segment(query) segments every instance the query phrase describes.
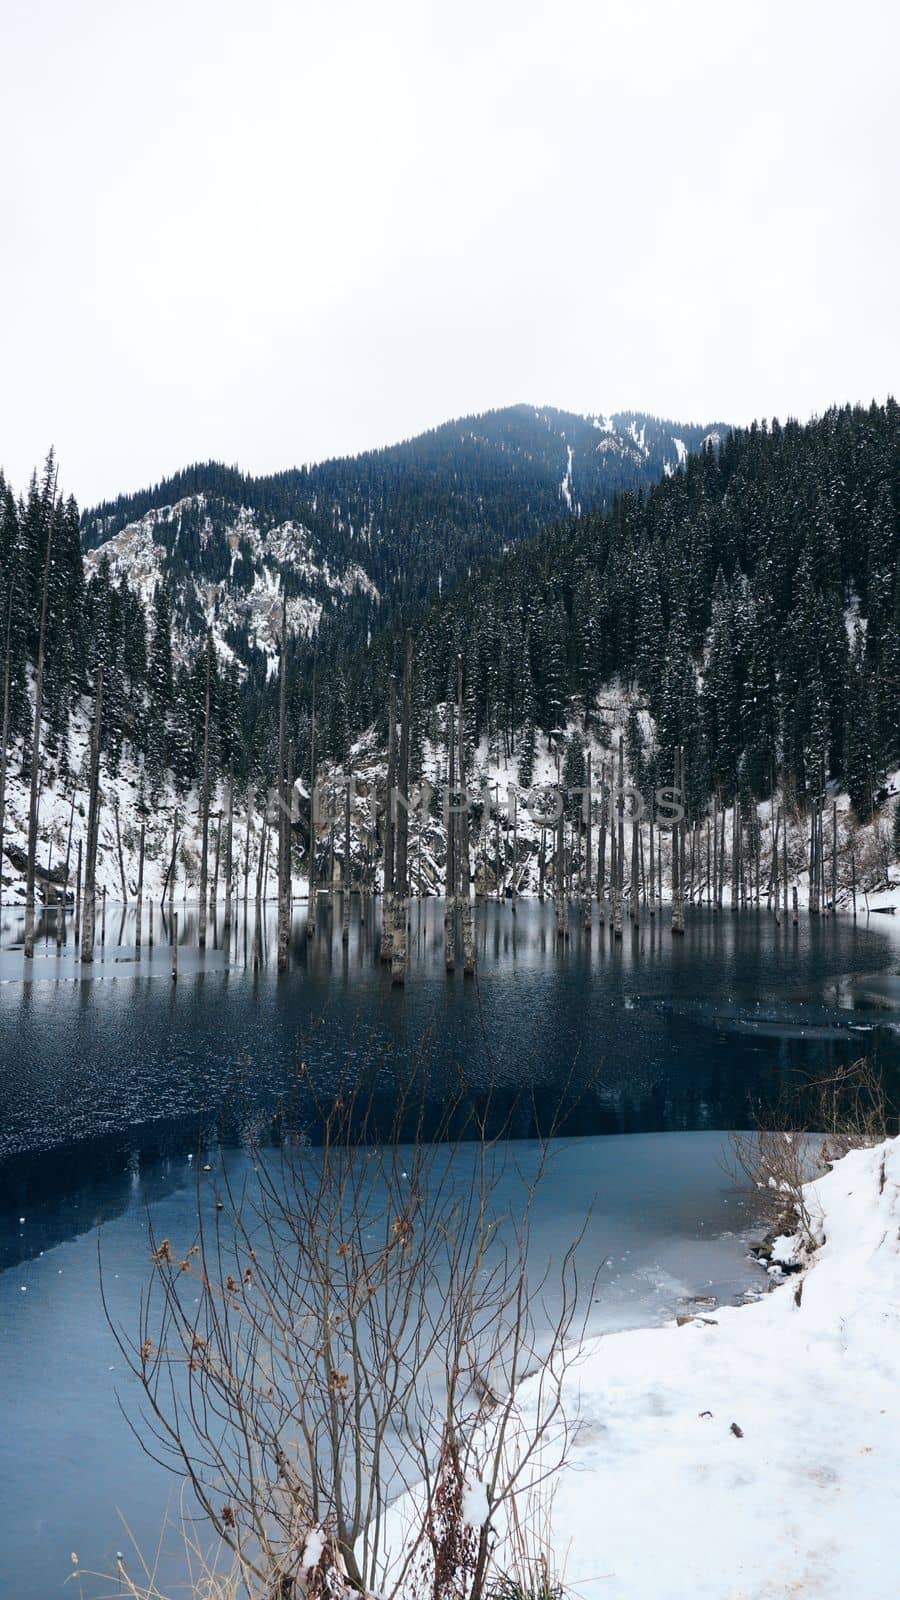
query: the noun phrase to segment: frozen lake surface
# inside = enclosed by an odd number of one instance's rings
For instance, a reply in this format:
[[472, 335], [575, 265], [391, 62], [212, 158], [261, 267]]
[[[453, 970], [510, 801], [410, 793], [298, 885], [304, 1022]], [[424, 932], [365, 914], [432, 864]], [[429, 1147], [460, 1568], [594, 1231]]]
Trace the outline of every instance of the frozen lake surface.
[[105, 943], [91, 972], [82, 972], [50, 922], [25, 974], [17, 912], [3, 912], [0, 977], [0, 1594], [38, 1600], [61, 1594], [73, 1550], [83, 1566], [105, 1568], [125, 1541], [116, 1506], [147, 1548], [155, 1545], [168, 1497], [177, 1508], [177, 1485], [143, 1456], [119, 1412], [116, 1389], [129, 1404], [127, 1377], [102, 1313], [98, 1291], [98, 1234], [114, 1312], [131, 1324], [147, 1269], [148, 1209], [158, 1236], [190, 1242], [195, 1204], [193, 1173], [202, 1151], [240, 1177], [251, 1142], [267, 1143], [286, 1097], [315, 1139], [315, 1120], [295, 1080], [298, 1058], [322, 1093], [354, 1074], [368, 1074], [385, 1117], [413, 1073], [419, 1072], [436, 1122], [464, 1072], [469, 1102], [510, 1127], [516, 1164], [527, 1170], [536, 1157], [535, 1132], [549, 1128], [564, 1097], [564, 1140], [538, 1201], [531, 1265], [535, 1275], [591, 1212], [583, 1256], [583, 1282], [599, 1267], [599, 1294], [589, 1313], [593, 1331], [660, 1322], [696, 1295], [732, 1301], [761, 1283], [745, 1249], [751, 1220], [729, 1174], [727, 1128], [749, 1124], [753, 1106], [836, 1064], [872, 1052], [896, 1082], [900, 932], [889, 918], [810, 920], [777, 928], [766, 913], [693, 914], [682, 942], [649, 921], [618, 945], [600, 928], [557, 947], [550, 904], [480, 905], [478, 984], [443, 971], [441, 904], [413, 907], [411, 968], [405, 989], [394, 989], [377, 959], [377, 907], [361, 923], [354, 903], [349, 946], [341, 944], [339, 916], [323, 907], [316, 938], [307, 941], [304, 907], [294, 917], [289, 974], [276, 977], [272, 911], [197, 952], [191, 908], [182, 913], [178, 984], [157, 910], [154, 951], [133, 949], [133, 919], [108, 912]]

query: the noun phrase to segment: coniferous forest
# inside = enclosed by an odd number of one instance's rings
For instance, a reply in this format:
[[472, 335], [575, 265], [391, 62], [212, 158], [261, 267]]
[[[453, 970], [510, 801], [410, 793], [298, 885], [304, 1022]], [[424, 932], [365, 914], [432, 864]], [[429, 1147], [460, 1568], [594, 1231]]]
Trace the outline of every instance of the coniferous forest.
[[[466, 740], [513, 758], [526, 787], [538, 743], [576, 711], [586, 732], [601, 715], [597, 696], [612, 681], [637, 691], [652, 720], [653, 737], [632, 724], [629, 767], [649, 787], [671, 781], [676, 748], [683, 747], [688, 805], [697, 814], [713, 795], [765, 798], [779, 785], [800, 804], [831, 778], [843, 781], [860, 821], [870, 816], [883, 776], [900, 758], [900, 411], [892, 400], [883, 406], [836, 408], [809, 425], [763, 423], [714, 437], [652, 483], [659, 457], [645, 459], [638, 487], [621, 485], [631, 467], [573, 488], [596, 508], [560, 517], [558, 454], [541, 468], [534, 450], [504, 461], [511, 424], [486, 419], [501, 441], [496, 454], [479, 449], [463, 478], [457, 456], [440, 454], [443, 429], [404, 449], [273, 479], [253, 481], [212, 465], [83, 516], [58, 490], [52, 455], [21, 497], [0, 478], [0, 574], [6, 642], [8, 738], [21, 737], [26, 770], [32, 712], [26, 685], [37, 654], [47, 541], [50, 537], [44, 702], [46, 756], [64, 779], [69, 771], [69, 715], [104, 668], [101, 744], [112, 777], [126, 749], [142, 766], [149, 801], [169, 774], [182, 795], [199, 782], [205, 727], [206, 637], [216, 609], [188, 616], [186, 575], [215, 585], [217, 532], [246, 505], [274, 521], [298, 519], [313, 502], [316, 546], [334, 565], [365, 547], [375, 591], [330, 598], [315, 629], [289, 638], [290, 728], [301, 773], [309, 759], [309, 717], [315, 694], [322, 756], [344, 761], [351, 741], [373, 724], [386, 741], [389, 677], [399, 672], [402, 634], [414, 635], [412, 771], [437, 708], [453, 696], [460, 656], [464, 667]], [[211, 770], [263, 793], [275, 764], [277, 678], [245, 628], [211, 653]], [[170, 538], [162, 579], [147, 596], [103, 555], [87, 569], [83, 552], [159, 505], [189, 500]], [[290, 552], [276, 575], [290, 595]], [[188, 497], [215, 508], [205, 525]], [[193, 621], [173, 648], [173, 620]]]

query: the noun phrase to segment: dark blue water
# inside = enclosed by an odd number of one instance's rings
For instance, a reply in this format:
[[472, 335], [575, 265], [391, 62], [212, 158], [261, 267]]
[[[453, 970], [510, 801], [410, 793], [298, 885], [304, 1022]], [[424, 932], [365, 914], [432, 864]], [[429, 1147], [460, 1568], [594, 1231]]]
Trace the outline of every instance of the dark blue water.
[[414, 1075], [435, 1128], [454, 1095], [508, 1129], [527, 1163], [535, 1134], [550, 1130], [562, 1104], [563, 1158], [542, 1198], [535, 1270], [596, 1200], [586, 1246], [590, 1264], [609, 1260], [594, 1327], [657, 1321], [692, 1294], [739, 1295], [755, 1278], [745, 1252], [746, 1211], [728, 1175], [726, 1128], [750, 1125], [755, 1103], [773, 1104], [803, 1080], [869, 1052], [897, 1078], [900, 932], [891, 919], [819, 919], [777, 929], [767, 914], [695, 915], [682, 942], [650, 922], [618, 944], [598, 928], [558, 946], [551, 906], [491, 904], [477, 910], [479, 976], [476, 983], [444, 973], [441, 906], [414, 907], [409, 981], [398, 990], [378, 963], [375, 913], [360, 922], [355, 901], [349, 946], [325, 906], [315, 940], [296, 917], [288, 975], [275, 975], [272, 918], [240, 924], [225, 947], [221, 930], [203, 958], [194, 948], [191, 911], [184, 912], [177, 984], [157, 916], [154, 951], [134, 952], [131, 920], [107, 917], [106, 942], [91, 972], [82, 972], [52, 926], [26, 975], [15, 915], [5, 912], [0, 983], [0, 1595], [35, 1600], [61, 1594], [73, 1550], [85, 1566], [106, 1568], [127, 1539], [115, 1516], [118, 1505], [145, 1547], [155, 1541], [171, 1482], [140, 1453], [117, 1408], [116, 1385], [132, 1400], [98, 1299], [98, 1228], [113, 1310], [128, 1323], [146, 1275], [148, 1209], [160, 1234], [190, 1237], [196, 1165], [214, 1146], [240, 1175], [249, 1143], [277, 1137], [283, 1108], [315, 1130], [306, 1082], [323, 1094], [364, 1073], [386, 1117]]

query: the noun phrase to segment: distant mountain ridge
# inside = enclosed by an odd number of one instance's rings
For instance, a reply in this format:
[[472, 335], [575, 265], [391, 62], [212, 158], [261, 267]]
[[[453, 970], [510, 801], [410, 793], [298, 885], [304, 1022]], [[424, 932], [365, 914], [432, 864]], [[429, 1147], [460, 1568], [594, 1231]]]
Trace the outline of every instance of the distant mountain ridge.
[[413, 439], [359, 455], [257, 477], [217, 463], [196, 464], [149, 489], [118, 497], [83, 513], [80, 533], [90, 569], [105, 559], [115, 580], [123, 577], [146, 604], [161, 581], [169, 591], [176, 634], [187, 647], [211, 627], [220, 649], [252, 668], [271, 664], [282, 597], [287, 598], [290, 631], [308, 637], [327, 622], [334, 644], [358, 642], [397, 614], [455, 586], [477, 565], [561, 518], [610, 504], [618, 492], [647, 486], [679, 468], [690, 452], [725, 435], [726, 424], [680, 424], [637, 413], [589, 416], [521, 405], [450, 421]]

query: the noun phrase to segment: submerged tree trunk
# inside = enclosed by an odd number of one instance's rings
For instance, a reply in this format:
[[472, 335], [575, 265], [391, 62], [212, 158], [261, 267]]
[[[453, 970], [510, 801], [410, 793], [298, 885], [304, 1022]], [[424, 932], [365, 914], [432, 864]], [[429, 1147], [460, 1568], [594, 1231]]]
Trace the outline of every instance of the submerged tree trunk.
[[96, 861], [99, 826], [99, 777], [103, 682], [103, 666], [98, 669], [90, 756], [89, 803], [84, 883], [84, 899], [81, 935], [81, 960], [88, 963], [93, 961], [96, 909]]
[[[682, 935], [684, 931], [684, 895], [682, 839], [682, 822], [678, 820], [673, 823], [672, 834], [672, 915], [671, 930], [673, 935]], [[679, 746], [675, 756], [674, 788], [679, 806], [683, 806], [683, 752]]]
[[459, 764], [460, 808], [458, 820], [458, 877], [460, 896], [461, 928], [463, 951], [463, 970], [465, 976], [473, 976], [475, 972], [475, 949], [473, 929], [470, 876], [469, 822], [464, 733], [463, 671], [461, 655], [458, 661], [458, 743]]
[[287, 748], [286, 739], [287, 648], [286, 599], [282, 607], [281, 645], [279, 681], [278, 764], [277, 778], [278, 838], [278, 879], [277, 972], [286, 972], [288, 961], [289, 931], [290, 853], [290, 828], [286, 774]]
[[317, 881], [317, 835], [318, 813], [316, 753], [316, 685], [314, 671], [310, 731], [310, 803], [309, 826], [308, 882], [307, 937], [313, 937], [316, 931], [318, 886]]
[[380, 959], [385, 962], [391, 961], [393, 950], [393, 919], [396, 787], [397, 739], [396, 714], [396, 682], [392, 673], [389, 684], [388, 751], [386, 786], [386, 806], [383, 845], [383, 893]]
[[412, 648], [411, 634], [407, 631], [405, 645], [402, 718], [399, 757], [399, 782], [402, 804], [398, 806], [396, 824], [396, 853], [394, 881], [393, 935], [391, 961], [392, 981], [397, 985], [405, 982], [407, 962], [408, 886], [408, 806], [410, 749]]
[[208, 633], [206, 645], [206, 661], [203, 756], [201, 799], [201, 859], [199, 893], [199, 945], [201, 949], [205, 948], [207, 933], [207, 908], [209, 825], [209, 753], [212, 639]]
[[586, 786], [584, 819], [585, 829], [585, 864], [583, 888], [584, 902], [583, 910], [585, 931], [590, 933], [592, 926], [592, 771], [591, 755], [588, 751], [586, 761]]
[[140, 832], [139, 847], [139, 859], [136, 898], [135, 948], [141, 948], [142, 936], [142, 910], [144, 867], [145, 841], [145, 824], [142, 820]]
[[233, 870], [233, 774], [228, 779], [227, 790], [225, 858], [225, 890], [224, 929], [230, 929], [232, 922]]
[[10, 593], [8, 602], [4, 662], [3, 706], [2, 717], [2, 749], [0, 749], [0, 906], [2, 906], [5, 821], [5, 806], [7, 767], [7, 751], [9, 736], [10, 710], [11, 653], [13, 603], [15, 588], [12, 570], [10, 576]]
[[123, 907], [127, 905], [127, 884], [121, 836], [118, 795], [115, 797], [114, 812], [118, 862], [119, 865]]
[[177, 871], [177, 847], [179, 835], [178, 822], [179, 824], [178, 807], [176, 806], [173, 813], [172, 849], [169, 866], [161, 891], [161, 901], [165, 900], [167, 888], [168, 890], [170, 920], [174, 912], [174, 899]]
[[601, 928], [605, 922], [605, 889], [607, 814], [606, 769], [604, 763], [601, 767], [600, 782], [600, 808], [598, 834], [597, 884], [598, 918]]
[[623, 937], [624, 860], [624, 747], [623, 738], [620, 733], [618, 760], [616, 803], [616, 879], [613, 912], [614, 935], [617, 940]]
[[444, 950], [446, 971], [453, 971], [455, 967], [456, 917], [456, 894], [457, 888], [455, 858], [456, 819], [454, 796], [455, 776], [455, 717], [454, 704], [451, 698], [448, 704], [448, 754], [446, 830], [445, 900], [444, 911]]
[[26, 958], [33, 959], [34, 949], [35, 881], [38, 822], [38, 790], [41, 744], [41, 725], [49, 583], [52, 555], [52, 544], [56, 497], [56, 474], [54, 470], [51, 489], [49, 477], [45, 486], [45, 506], [47, 518], [47, 540], [43, 572], [41, 605], [35, 685], [35, 701], [32, 746], [26, 880], [24, 954]]
[[81, 922], [82, 882], [82, 853], [83, 847], [81, 838], [78, 842], [76, 883], [75, 918], [74, 938], [77, 947], [79, 943]]
[[351, 776], [348, 772], [346, 779], [344, 805], [344, 856], [342, 914], [342, 943], [349, 944], [351, 876]]

